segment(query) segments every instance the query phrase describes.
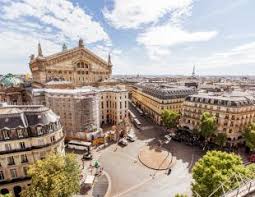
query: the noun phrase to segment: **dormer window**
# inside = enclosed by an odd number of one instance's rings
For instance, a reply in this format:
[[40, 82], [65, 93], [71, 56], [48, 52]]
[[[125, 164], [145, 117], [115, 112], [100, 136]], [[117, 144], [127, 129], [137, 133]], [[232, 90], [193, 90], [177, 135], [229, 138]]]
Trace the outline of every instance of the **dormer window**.
[[43, 133], [42, 126], [37, 126], [36, 129], [37, 129], [37, 133], [38, 135], [42, 135]]
[[3, 133], [4, 139], [10, 139], [10, 134], [8, 130], [3, 130]]
[[23, 130], [21, 129], [17, 129], [17, 134], [19, 138], [22, 138], [23, 136]]

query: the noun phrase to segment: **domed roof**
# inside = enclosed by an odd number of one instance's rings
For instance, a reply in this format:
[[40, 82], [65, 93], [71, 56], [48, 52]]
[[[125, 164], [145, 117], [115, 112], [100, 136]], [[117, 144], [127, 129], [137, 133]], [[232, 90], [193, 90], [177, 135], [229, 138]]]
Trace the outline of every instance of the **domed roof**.
[[6, 75], [1, 78], [0, 83], [1, 84], [6, 87], [18, 86], [18, 85], [23, 83], [24, 82], [20, 79], [16, 77], [12, 74], [11, 75], [10, 73]]

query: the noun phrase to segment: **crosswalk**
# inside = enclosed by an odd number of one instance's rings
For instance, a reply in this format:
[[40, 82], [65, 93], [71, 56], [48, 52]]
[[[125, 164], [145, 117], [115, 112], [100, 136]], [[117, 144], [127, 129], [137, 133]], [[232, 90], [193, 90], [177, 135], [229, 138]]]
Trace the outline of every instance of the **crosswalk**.
[[105, 195], [107, 191], [108, 185], [108, 181], [106, 175], [102, 175], [102, 176], [96, 178], [96, 182], [93, 188], [92, 196], [97, 197], [101, 197], [105, 196]]

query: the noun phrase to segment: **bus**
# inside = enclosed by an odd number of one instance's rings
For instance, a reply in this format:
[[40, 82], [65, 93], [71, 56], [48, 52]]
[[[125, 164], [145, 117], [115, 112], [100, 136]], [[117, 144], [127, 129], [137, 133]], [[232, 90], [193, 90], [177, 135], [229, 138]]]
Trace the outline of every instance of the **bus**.
[[89, 154], [90, 152], [91, 142], [87, 142], [75, 140], [72, 140], [67, 143], [67, 148], [78, 150], [84, 150], [88, 152]]
[[132, 122], [133, 122], [136, 117], [129, 109], [128, 112], [128, 113]]
[[139, 108], [138, 107], [136, 108], [140, 115], [142, 116], [143, 115], [143, 111]]
[[134, 122], [136, 127], [139, 128], [140, 128], [141, 124], [139, 120], [136, 118], [135, 117]]

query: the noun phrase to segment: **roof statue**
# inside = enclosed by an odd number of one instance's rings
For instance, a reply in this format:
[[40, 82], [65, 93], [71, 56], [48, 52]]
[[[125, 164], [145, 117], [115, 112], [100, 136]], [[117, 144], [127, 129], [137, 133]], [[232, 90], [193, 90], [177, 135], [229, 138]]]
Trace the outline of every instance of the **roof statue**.
[[79, 41], [79, 47], [82, 48], [84, 47], [84, 44], [83, 39], [80, 38]]
[[108, 55], [108, 65], [112, 65], [110, 52]]
[[67, 49], [67, 47], [65, 43], [64, 43], [62, 47], [62, 51], [66, 51]]
[[43, 57], [41, 46], [40, 42], [39, 44], [38, 42], [38, 56]]

